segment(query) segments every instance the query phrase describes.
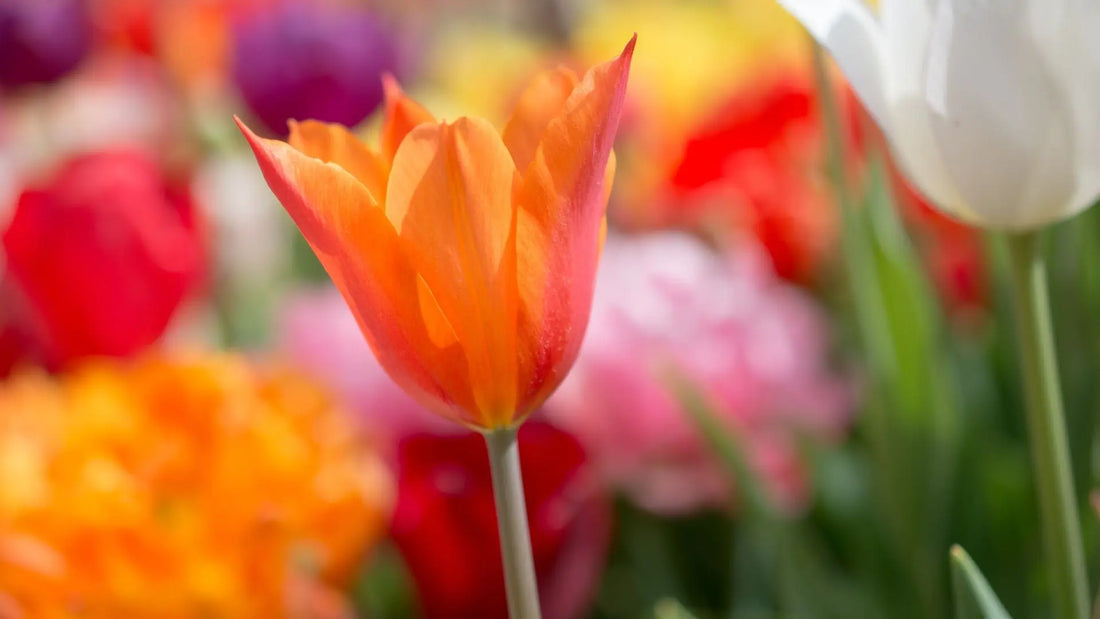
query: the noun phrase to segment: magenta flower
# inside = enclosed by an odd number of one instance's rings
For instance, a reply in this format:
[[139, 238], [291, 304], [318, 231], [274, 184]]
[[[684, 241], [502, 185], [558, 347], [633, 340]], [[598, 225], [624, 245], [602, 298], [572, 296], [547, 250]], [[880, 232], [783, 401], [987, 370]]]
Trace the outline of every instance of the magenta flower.
[[84, 0], [7, 0], [0, 3], [0, 88], [15, 88], [31, 84], [54, 82], [72, 71], [90, 51], [92, 40], [92, 25], [88, 9]]
[[834, 441], [846, 428], [853, 402], [851, 382], [828, 369], [826, 319], [806, 294], [774, 276], [763, 253], [745, 248], [727, 257], [713, 252], [696, 239], [675, 232], [632, 238], [609, 237], [600, 268], [588, 334], [574, 370], [545, 409], [551, 419], [579, 436], [608, 480], [646, 508], [663, 513], [683, 513], [728, 503], [732, 483], [668, 386], [669, 371], [674, 369], [696, 384], [742, 444], [746, 454], [775, 501], [785, 509], [796, 509], [808, 499], [807, 479], [797, 450], [798, 435]]
[[311, 119], [342, 124], [351, 127], [363, 121], [383, 100], [382, 75], [395, 70], [397, 62], [396, 44], [384, 24], [365, 8], [290, 1], [268, 12], [257, 12], [238, 23], [234, 31], [233, 76], [245, 101], [258, 118], [273, 131], [286, 135], [288, 119]]

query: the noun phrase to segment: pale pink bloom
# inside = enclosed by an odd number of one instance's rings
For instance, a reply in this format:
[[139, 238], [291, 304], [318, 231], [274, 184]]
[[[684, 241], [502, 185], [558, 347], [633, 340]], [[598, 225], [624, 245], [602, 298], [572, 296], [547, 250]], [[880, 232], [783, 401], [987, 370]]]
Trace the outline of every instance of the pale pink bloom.
[[91, 59], [69, 78], [46, 89], [40, 89], [5, 102], [7, 109], [0, 132], [19, 155], [14, 172], [22, 180], [40, 175], [65, 158], [93, 151], [121, 147], [149, 150], [168, 160], [178, 153], [183, 142], [176, 136], [185, 111], [174, 95], [159, 66], [151, 59], [125, 55], [104, 54]]
[[851, 381], [827, 367], [828, 337], [825, 316], [805, 292], [776, 278], [762, 253], [742, 247], [726, 256], [713, 251], [694, 238], [677, 232], [634, 237], [610, 237], [604, 250], [588, 332], [578, 360], [569, 377], [544, 409], [550, 418], [586, 441], [590, 454], [607, 478], [642, 506], [661, 513], [683, 513], [728, 504], [733, 483], [669, 387], [669, 373], [677, 372], [700, 388], [739, 443], [771, 496], [784, 509], [796, 510], [808, 500], [807, 474], [799, 455], [800, 440], [836, 441], [847, 426], [853, 402]]

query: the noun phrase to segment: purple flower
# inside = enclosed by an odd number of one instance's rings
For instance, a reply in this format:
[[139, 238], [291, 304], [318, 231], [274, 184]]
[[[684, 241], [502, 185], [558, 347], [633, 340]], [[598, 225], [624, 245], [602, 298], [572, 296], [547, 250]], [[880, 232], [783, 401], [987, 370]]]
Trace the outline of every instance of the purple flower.
[[375, 16], [361, 7], [300, 3], [288, 3], [268, 12], [257, 12], [237, 23], [234, 33], [233, 75], [246, 103], [260, 120], [275, 132], [286, 135], [288, 119], [312, 119], [354, 126], [364, 120], [383, 99], [381, 75], [396, 68], [397, 54], [393, 37]]
[[75, 68], [91, 49], [92, 26], [87, 8], [83, 0], [0, 0], [0, 87], [15, 88], [35, 83], [49, 83], [61, 78]]
[[799, 437], [833, 440], [846, 428], [853, 402], [851, 382], [828, 370], [827, 324], [812, 298], [773, 275], [764, 254], [741, 248], [732, 255], [716, 254], [695, 238], [672, 232], [633, 238], [609, 237], [603, 253], [587, 335], [574, 369], [544, 408], [550, 419], [580, 437], [607, 479], [649, 510], [665, 513], [683, 513], [728, 502], [731, 482], [670, 389], [669, 370], [676, 371], [696, 384], [740, 443], [766, 489], [782, 508], [797, 509], [808, 497], [807, 479], [797, 452]]

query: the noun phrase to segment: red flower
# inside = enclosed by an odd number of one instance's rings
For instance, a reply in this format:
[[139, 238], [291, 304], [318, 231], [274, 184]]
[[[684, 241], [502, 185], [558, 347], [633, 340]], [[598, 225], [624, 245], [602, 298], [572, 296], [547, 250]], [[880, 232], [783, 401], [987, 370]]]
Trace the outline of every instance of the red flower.
[[[392, 534], [408, 565], [420, 594], [420, 601], [425, 619], [508, 619], [491, 480], [483, 439], [474, 433], [455, 436], [418, 435], [405, 439], [399, 447], [399, 493]], [[590, 483], [585, 465], [585, 455], [574, 437], [542, 422], [527, 422], [518, 432], [533, 549], [544, 615], [549, 619], [573, 619], [582, 615], [598, 583], [609, 540], [609, 506]]]
[[139, 152], [121, 151], [88, 154], [69, 161], [46, 186], [25, 190], [19, 197], [11, 222], [0, 239], [7, 258], [2, 305], [10, 309], [7, 328], [22, 333], [26, 346], [18, 355], [56, 366], [84, 356], [129, 356], [158, 340], [178, 306], [199, 281], [205, 264], [195, 210], [186, 191], [169, 185], [155, 161]]
[[[686, 139], [680, 159], [666, 179], [660, 223], [696, 228], [716, 224], [719, 236], [740, 234], [756, 239], [768, 253], [778, 275], [794, 282], [809, 282], [833, 249], [837, 233], [837, 205], [826, 176], [825, 139], [814, 81], [808, 71], [790, 71], [777, 77], [766, 77], [750, 82]], [[984, 258], [979, 236], [971, 229], [940, 215], [893, 170], [892, 178], [900, 211], [913, 234], [937, 289], [950, 312], [980, 309], [986, 305]], [[844, 86], [837, 97], [845, 126], [847, 168], [854, 174], [853, 185], [862, 187], [869, 143], [885, 154], [887, 145], [859, 107], [852, 91]]]
[[836, 207], [824, 176], [823, 136], [812, 78], [801, 73], [791, 73], [778, 78], [765, 78], [752, 82], [752, 89], [739, 92], [688, 137], [678, 163], [671, 172], [666, 185], [667, 223], [692, 226], [718, 222], [720, 234], [744, 234], [755, 238], [768, 251], [777, 274], [789, 280], [809, 281], [832, 246], [836, 236]]

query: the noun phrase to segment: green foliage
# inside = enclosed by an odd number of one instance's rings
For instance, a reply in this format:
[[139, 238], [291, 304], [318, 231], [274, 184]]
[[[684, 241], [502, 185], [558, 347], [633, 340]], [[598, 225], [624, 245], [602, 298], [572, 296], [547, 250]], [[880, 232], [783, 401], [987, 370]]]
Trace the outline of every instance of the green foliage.
[[367, 564], [358, 576], [353, 587], [352, 603], [358, 617], [376, 619], [396, 619], [417, 616], [415, 594], [410, 577], [397, 549], [387, 544], [375, 550]]
[[696, 619], [691, 613], [676, 601], [671, 599], [664, 599], [658, 602], [654, 610], [654, 619]]
[[[642, 607], [627, 611], [607, 600], [644, 591], [646, 608], [669, 596], [678, 600], [697, 618], [872, 618], [880, 619], [950, 617], [958, 607], [976, 617], [1044, 616], [1049, 577], [1038, 567], [1042, 564], [1035, 498], [1025, 434], [1010, 308], [995, 277], [990, 316], [977, 327], [954, 324], [934, 300], [922, 263], [919, 261], [889, 198], [892, 195], [881, 166], [872, 165], [867, 193], [860, 207], [846, 209], [843, 264], [830, 298], [836, 320], [852, 335], [840, 357], [857, 360], [867, 371], [863, 406], [851, 440], [841, 448], [805, 445], [817, 494], [810, 512], [785, 516], [770, 505], [761, 485], [746, 465], [739, 438], [712, 413], [703, 397], [683, 377], [673, 377], [686, 412], [726, 467], [739, 500], [734, 514], [670, 522], [625, 506], [620, 511], [620, 554], [613, 556], [599, 617], [641, 616]], [[1056, 259], [1052, 275], [1055, 310], [1080, 322], [1060, 320], [1077, 481], [1083, 497], [1095, 476], [1087, 465], [1095, 433], [1097, 341], [1089, 328], [1063, 329], [1068, 324], [1081, 324], [1089, 312], [1100, 310], [1100, 269], [1069, 269], [1089, 252], [1097, 252], [1100, 234], [1084, 238], [1072, 226], [1058, 230], [1056, 255], [1071, 250], [1077, 257]], [[705, 580], [695, 564], [675, 557], [686, 552], [680, 540], [689, 531], [704, 532], [719, 529], [723, 518], [729, 518], [725, 534], [712, 533]], [[961, 549], [952, 554], [952, 564], [942, 560], [955, 540], [973, 551], [988, 572], [983, 577]], [[997, 273], [1003, 267], [998, 244], [990, 243], [990, 262]], [[1100, 230], [1100, 217], [1092, 213], [1077, 224]], [[688, 591], [683, 583], [715, 582], [714, 589]], [[1095, 542], [1095, 528], [1086, 512], [1086, 543]], [[965, 583], [966, 596], [950, 593]], [[716, 572], [717, 556], [728, 562]]]
[[950, 553], [953, 586], [955, 597], [955, 619], [1011, 619], [1001, 603], [978, 568], [964, 550], [958, 546], [954, 546]]

